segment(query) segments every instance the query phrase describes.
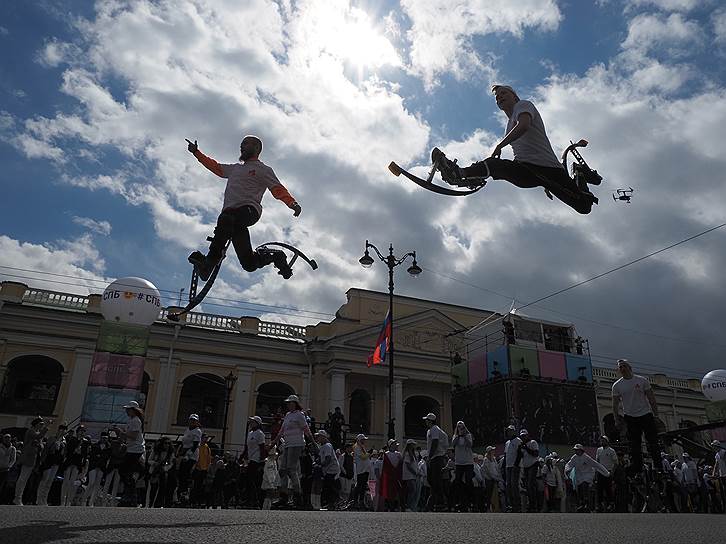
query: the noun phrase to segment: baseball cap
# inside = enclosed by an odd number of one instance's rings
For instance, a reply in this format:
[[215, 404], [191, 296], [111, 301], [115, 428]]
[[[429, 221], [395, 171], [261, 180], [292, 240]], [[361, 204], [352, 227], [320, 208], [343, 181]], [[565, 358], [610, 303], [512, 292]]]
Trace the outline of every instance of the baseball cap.
[[200, 419], [199, 415], [195, 413], [193, 413], [189, 415], [188, 419], [190, 420], [194, 420], [199, 421]]
[[429, 413], [421, 419], [435, 422], [437, 418], [436, 419], [436, 415], [432, 413]]
[[575, 447], [574, 445], [573, 450], [580, 450], [584, 451], [585, 449], [583, 445], [578, 443], [579, 444], [575, 444]]
[[254, 421], [259, 425], [262, 425], [262, 420], [260, 416], [253, 416], [249, 417], [249, 420]]
[[368, 438], [368, 437], [361, 433], [356, 436], [356, 440], [358, 441], [363, 440], [367, 440]]

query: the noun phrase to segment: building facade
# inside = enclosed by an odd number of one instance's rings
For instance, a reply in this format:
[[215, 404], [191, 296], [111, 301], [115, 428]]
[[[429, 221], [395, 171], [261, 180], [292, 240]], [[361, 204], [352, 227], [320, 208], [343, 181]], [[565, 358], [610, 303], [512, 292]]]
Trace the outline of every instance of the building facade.
[[[407, 297], [395, 297], [395, 376], [390, 387], [387, 365], [370, 367], [365, 363], [375, 343], [388, 308], [388, 294], [350, 288], [346, 301], [332, 321], [304, 327], [263, 321], [253, 317], [236, 317], [191, 312], [180, 324], [167, 320], [165, 309], [151, 328], [139, 400], [145, 407], [145, 428], [148, 433], [182, 434], [189, 413], [199, 413], [206, 431], [219, 438], [224, 425], [225, 401], [228, 397], [227, 442], [231, 449], [241, 449], [248, 417], [257, 414], [270, 421], [286, 396], [295, 392], [320, 423], [338, 406], [345, 415], [348, 433], [366, 432], [374, 444], [382, 444], [387, 436], [388, 394], [392, 394], [396, 439], [420, 438], [426, 433], [421, 418], [430, 411], [439, 415], [444, 430], [451, 431], [452, 368], [468, 356], [467, 340], [460, 332], [497, 317], [493, 312]], [[37, 413], [73, 424], [80, 420], [94, 351], [102, 322], [99, 294], [84, 296], [31, 288], [24, 284], [5, 281], [0, 288], [0, 429], [24, 428]], [[676, 428], [684, 422], [704, 423], [704, 399], [694, 380], [678, 380], [658, 375], [651, 377], [668, 428]], [[609, 386], [615, 377], [614, 369], [593, 369], [601, 418], [606, 432], [610, 410]], [[231, 373], [237, 378], [227, 398], [225, 377]], [[562, 343], [559, 349], [574, 349], [571, 343]]]

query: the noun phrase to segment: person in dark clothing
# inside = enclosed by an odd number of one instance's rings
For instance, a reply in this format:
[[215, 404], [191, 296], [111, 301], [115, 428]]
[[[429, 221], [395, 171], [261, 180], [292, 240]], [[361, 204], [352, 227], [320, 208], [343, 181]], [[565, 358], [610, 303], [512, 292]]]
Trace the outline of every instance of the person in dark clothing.
[[111, 453], [108, 432], [102, 432], [98, 441], [90, 446], [88, 463], [87, 486], [83, 496], [82, 504], [93, 507], [101, 489], [102, 480], [107, 468]]

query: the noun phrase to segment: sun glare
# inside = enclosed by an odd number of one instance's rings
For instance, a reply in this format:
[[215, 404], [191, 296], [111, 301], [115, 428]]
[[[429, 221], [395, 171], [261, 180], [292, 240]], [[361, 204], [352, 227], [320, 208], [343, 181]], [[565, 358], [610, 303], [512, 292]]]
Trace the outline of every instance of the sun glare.
[[374, 25], [368, 14], [359, 8], [347, 7], [342, 2], [337, 7], [335, 2], [327, 4], [319, 9], [315, 17], [314, 35], [319, 54], [328, 54], [352, 65], [357, 68], [377, 69], [385, 65], [395, 66], [400, 64], [400, 59], [393, 45]]

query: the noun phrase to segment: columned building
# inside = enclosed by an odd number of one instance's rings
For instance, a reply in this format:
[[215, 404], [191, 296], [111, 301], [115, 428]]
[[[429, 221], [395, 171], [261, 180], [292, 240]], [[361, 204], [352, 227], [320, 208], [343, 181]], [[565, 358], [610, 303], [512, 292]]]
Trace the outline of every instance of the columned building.
[[[495, 315], [490, 311], [401, 296], [395, 297], [395, 380], [390, 388], [387, 365], [368, 367], [366, 361], [373, 349], [388, 308], [388, 294], [353, 288], [331, 322], [302, 326], [262, 321], [254, 317], [234, 317], [193, 312], [178, 324], [167, 320], [165, 309], [151, 328], [142, 384], [137, 397], [145, 409], [145, 428], [148, 433], [181, 434], [190, 413], [199, 413], [205, 430], [218, 438], [222, 434], [225, 409], [225, 378], [231, 371], [237, 379], [229, 396], [227, 441], [232, 449], [240, 449], [249, 416], [258, 415], [270, 423], [287, 395], [298, 394], [320, 424], [339, 406], [346, 419], [348, 434], [367, 433], [375, 445], [383, 444], [387, 435], [388, 395], [392, 395], [397, 439], [425, 437], [422, 417], [429, 412], [437, 413], [445, 431], [451, 432], [452, 366], [467, 358], [466, 339], [460, 333]], [[19, 283], [5, 281], [0, 288], [0, 429], [24, 428], [37, 413], [72, 425], [80, 420], [94, 352], [103, 319], [100, 312], [100, 295], [81, 296], [33, 288]], [[704, 399], [692, 381], [653, 376], [654, 383], [668, 427], [704, 422]], [[609, 408], [609, 386], [614, 377], [613, 369], [595, 369], [601, 420], [606, 427]]]

